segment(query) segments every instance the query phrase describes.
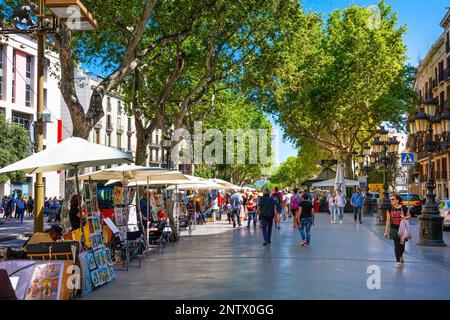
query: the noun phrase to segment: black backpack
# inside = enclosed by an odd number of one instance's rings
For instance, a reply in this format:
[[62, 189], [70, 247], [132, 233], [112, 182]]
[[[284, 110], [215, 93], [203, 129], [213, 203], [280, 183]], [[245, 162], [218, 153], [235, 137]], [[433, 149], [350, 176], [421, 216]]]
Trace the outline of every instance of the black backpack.
[[273, 199], [269, 196], [265, 196], [261, 198], [260, 211], [260, 215], [259, 213], [260, 218], [265, 219], [270, 219], [274, 218], [274, 203]]

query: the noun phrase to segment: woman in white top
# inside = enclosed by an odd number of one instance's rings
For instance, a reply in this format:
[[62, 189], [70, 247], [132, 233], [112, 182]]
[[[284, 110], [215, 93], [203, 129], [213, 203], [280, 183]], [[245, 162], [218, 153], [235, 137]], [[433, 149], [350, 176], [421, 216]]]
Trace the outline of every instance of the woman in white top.
[[344, 210], [346, 203], [346, 199], [341, 190], [338, 190], [337, 193], [337, 198], [336, 196], [338, 211], [339, 209], [339, 216], [340, 224], [342, 224], [342, 222], [344, 214]]
[[337, 197], [335, 192], [332, 192], [329, 198], [328, 199], [328, 203], [331, 214], [331, 223], [334, 224], [332, 223], [336, 224], [337, 218]]

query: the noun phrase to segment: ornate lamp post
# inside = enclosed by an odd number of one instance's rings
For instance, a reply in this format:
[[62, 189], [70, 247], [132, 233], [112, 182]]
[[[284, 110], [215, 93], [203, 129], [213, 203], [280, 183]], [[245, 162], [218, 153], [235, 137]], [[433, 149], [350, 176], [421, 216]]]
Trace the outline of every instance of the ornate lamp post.
[[374, 158], [370, 156], [370, 146], [366, 144], [366, 145], [363, 152], [362, 150], [358, 157], [359, 165], [359, 166], [364, 173], [367, 178], [367, 181], [365, 191], [364, 189], [365, 195], [363, 205], [363, 214], [366, 215], [373, 215], [375, 211], [376, 206], [376, 202], [374, 204], [368, 196], [369, 190], [370, 192], [369, 186], [368, 179], [370, 168], [371, 163], [371, 159]]
[[[43, 150], [44, 129], [44, 75], [45, 67], [48, 66], [48, 61], [45, 57], [45, 40], [48, 34], [57, 33], [59, 24], [63, 23], [68, 30], [95, 30], [97, 27], [97, 22], [84, 6], [80, 0], [38, 0], [34, 8], [30, 6], [20, 6], [15, 8], [11, 17], [17, 28], [9, 30], [7, 29], [0, 29], [0, 35], [9, 34], [31, 34], [35, 36], [37, 40], [37, 90], [36, 131], [35, 152], [39, 152]], [[34, 226], [34, 232], [43, 232], [44, 222], [43, 208], [44, 206], [44, 192], [45, 187], [42, 173], [36, 173], [34, 191], [35, 203]], [[33, 14], [37, 19], [37, 24], [33, 19]], [[46, 19], [52, 20], [47, 24]], [[20, 25], [27, 26], [20, 29]], [[48, 15], [47, 10], [52, 13]]]
[[382, 127], [378, 132], [378, 134], [372, 144], [373, 161], [377, 164], [383, 167], [383, 197], [377, 213], [377, 225], [385, 225], [386, 221], [386, 213], [390, 205], [389, 196], [389, 186], [387, 180], [387, 167], [389, 164], [393, 164], [397, 161], [397, 157], [399, 142], [394, 138], [389, 138], [389, 132]]
[[172, 144], [172, 130], [169, 130], [166, 136], [165, 135], [161, 141], [161, 148], [164, 150], [166, 150], [166, 167], [167, 169], [171, 169], [170, 153]]
[[[418, 150], [423, 149], [428, 153], [428, 181], [426, 185], [427, 193], [426, 197], [427, 201], [423, 209], [422, 214], [419, 218], [419, 226], [420, 228], [418, 245], [431, 246], [445, 246], [443, 239], [443, 217], [441, 217], [439, 211], [435, 198], [434, 190], [436, 186], [433, 174], [433, 163], [432, 154], [438, 150], [439, 146], [438, 136], [433, 140], [433, 132], [439, 135], [442, 134], [442, 127], [445, 132], [450, 132], [450, 115], [447, 109], [442, 118], [436, 117], [437, 105], [426, 103], [424, 109], [419, 111], [414, 117], [414, 127], [410, 132], [416, 132], [419, 136], [423, 137], [423, 143], [418, 146]], [[410, 122], [410, 130], [413, 125]]]

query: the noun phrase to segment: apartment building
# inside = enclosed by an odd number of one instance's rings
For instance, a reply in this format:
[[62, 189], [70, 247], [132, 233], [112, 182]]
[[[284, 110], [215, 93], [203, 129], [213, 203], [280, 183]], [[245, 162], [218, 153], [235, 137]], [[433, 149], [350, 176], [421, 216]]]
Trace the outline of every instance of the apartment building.
[[[414, 117], [417, 112], [422, 111], [426, 105], [437, 105], [437, 119], [442, 119], [444, 112], [449, 110], [450, 86], [450, 8], [439, 25], [443, 28], [443, 32], [431, 48], [426, 56], [419, 64], [415, 84], [415, 89], [421, 97], [421, 105], [416, 106], [413, 115], [410, 115], [410, 122], [414, 121]], [[441, 199], [449, 198], [449, 189], [450, 185], [449, 174], [449, 169], [450, 135], [439, 132], [443, 126], [434, 126], [435, 128], [432, 139], [437, 142], [438, 147], [436, 151], [433, 155], [433, 175], [436, 181], [436, 187], [435, 192], [437, 197]], [[407, 150], [412, 152], [416, 152], [416, 166], [409, 171], [410, 190], [421, 195], [426, 195], [426, 184], [428, 180], [428, 153], [422, 148], [424, 137], [414, 132], [410, 132], [408, 137]]]
[[[30, 152], [33, 152], [37, 104], [37, 45], [35, 41], [26, 35], [11, 35], [7, 37], [0, 37], [0, 112], [4, 114], [7, 120], [20, 124], [30, 132]], [[61, 96], [58, 87], [58, 80], [54, 77], [50, 76], [51, 72], [55, 72], [55, 65], [58, 60], [56, 56], [46, 51], [46, 62], [49, 66], [45, 68], [44, 97], [44, 148], [50, 147], [62, 140], [62, 125], [60, 107]], [[20, 190], [23, 195], [34, 195], [34, 175], [28, 175], [25, 181], [11, 181], [0, 186], [0, 195], [7, 194]], [[60, 180], [58, 172], [44, 173], [45, 196], [58, 196]]]

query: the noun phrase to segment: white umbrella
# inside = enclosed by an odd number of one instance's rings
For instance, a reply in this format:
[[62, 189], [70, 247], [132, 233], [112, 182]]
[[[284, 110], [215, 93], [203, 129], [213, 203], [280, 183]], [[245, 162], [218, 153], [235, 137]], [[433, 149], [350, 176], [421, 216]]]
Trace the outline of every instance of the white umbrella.
[[131, 154], [123, 152], [117, 149], [89, 142], [83, 139], [74, 137], [66, 139], [59, 143], [47, 149], [32, 155], [24, 159], [0, 169], [0, 173], [4, 173], [16, 171], [22, 171], [28, 174], [39, 173], [61, 170], [75, 169], [75, 176], [77, 193], [80, 197], [78, 174], [78, 169], [88, 167], [125, 163], [129, 163], [133, 161]]
[[[145, 179], [149, 177], [168, 173], [179, 172], [162, 168], [152, 167], [147, 167], [131, 165], [125, 165], [106, 169], [84, 174], [79, 176], [79, 180], [121, 180], [126, 179], [130, 180], [141, 179]], [[181, 178], [178, 175], [177, 178]]]
[[16, 171], [22, 171], [28, 174], [39, 173], [61, 170], [75, 169], [105, 165], [128, 163], [133, 161], [131, 154], [123, 152], [117, 149], [89, 142], [80, 138], [69, 138], [43, 151], [34, 154], [24, 159], [0, 169], [0, 173], [4, 173]]
[[[129, 187], [136, 186], [145, 186], [150, 185], [154, 186], [175, 185], [191, 184], [199, 181], [199, 178], [183, 174], [178, 171], [173, 171], [175, 172], [163, 173], [153, 176], [152, 176], [145, 180], [138, 180], [130, 181], [128, 184]], [[114, 180], [109, 180], [105, 185], [105, 186], [113, 184], [122, 181], [116, 179]]]
[[[313, 188], [328, 187], [334, 187], [336, 186], [334, 177], [333, 179], [331, 179], [319, 182], [313, 183], [312, 186]], [[345, 186], [359, 186], [359, 181], [344, 179], [344, 182]]]
[[197, 189], [204, 190], [223, 189], [222, 190], [226, 189], [225, 187], [219, 184], [209, 181], [205, 181], [207, 182], [199, 182], [187, 184], [175, 185], [170, 186], [165, 190], [176, 190], [174, 189], [183, 190], [193, 190]]
[[240, 187], [229, 182], [221, 179], [211, 179], [212, 181], [225, 187], [225, 189], [241, 190], [241, 187]]

